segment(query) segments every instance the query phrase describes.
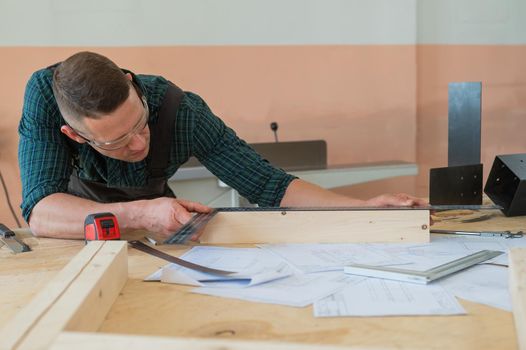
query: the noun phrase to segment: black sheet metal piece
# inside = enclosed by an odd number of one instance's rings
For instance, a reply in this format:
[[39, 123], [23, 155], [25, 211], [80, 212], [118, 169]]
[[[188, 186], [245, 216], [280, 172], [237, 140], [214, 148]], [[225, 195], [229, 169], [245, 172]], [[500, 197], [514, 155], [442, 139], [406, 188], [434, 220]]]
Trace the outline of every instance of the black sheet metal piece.
[[460, 83], [450, 83], [448, 87], [448, 166], [459, 166], [477, 164], [481, 162], [481, 82], [462, 82]]
[[429, 199], [431, 204], [482, 204], [482, 182], [481, 145], [481, 82], [460, 82], [458, 83], [450, 83], [448, 87], [448, 167], [430, 169], [430, 190]]
[[482, 204], [482, 164], [470, 165], [430, 169], [430, 204], [434, 205], [439, 204], [446, 204], [450, 205], [454, 204], [473, 205]]
[[485, 186], [484, 191], [490, 198], [495, 203], [503, 207], [502, 212], [507, 216], [511, 216], [526, 215], [526, 154], [512, 154], [510, 155], [502, 155], [496, 156]]

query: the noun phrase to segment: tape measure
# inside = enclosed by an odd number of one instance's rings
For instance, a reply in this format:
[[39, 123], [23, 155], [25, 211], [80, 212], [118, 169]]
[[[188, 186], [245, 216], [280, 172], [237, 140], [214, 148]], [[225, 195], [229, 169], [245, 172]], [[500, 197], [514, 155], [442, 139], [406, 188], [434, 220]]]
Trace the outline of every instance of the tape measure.
[[90, 214], [86, 217], [84, 224], [84, 233], [86, 241], [99, 240], [120, 240], [120, 232], [118, 223], [117, 219], [114, 214], [107, 212], [104, 213], [100, 213]]
[[395, 210], [431, 210], [435, 211], [468, 209], [471, 210], [493, 210], [500, 209], [503, 207], [496, 205], [433, 205], [422, 207], [229, 207], [217, 208], [208, 213], [200, 213], [196, 214], [184, 225], [176, 232], [163, 242], [166, 244], [185, 244], [195, 233], [204, 228], [209, 221], [219, 212], [276, 212], [299, 211], [371, 211], [386, 210], [390, 211]]

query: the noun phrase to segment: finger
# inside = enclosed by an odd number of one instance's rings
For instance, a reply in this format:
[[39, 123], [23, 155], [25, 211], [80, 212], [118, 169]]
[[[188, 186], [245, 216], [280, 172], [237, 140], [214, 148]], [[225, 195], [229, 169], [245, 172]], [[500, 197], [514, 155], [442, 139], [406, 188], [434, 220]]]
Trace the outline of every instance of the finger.
[[400, 198], [408, 199], [412, 201], [412, 205], [417, 206], [427, 206], [428, 204], [429, 203], [425, 200], [421, 198], [420, 198], [405, 194], [399, 194]]
[[209, 207], [200, 203], [181, 199], [177, 199], [177, 202], [189, 211], [192, 212], [207, 213], [213, 210]]
[[419, 198], [413, 197], [411, 197], [407, 200], [411, 203], [408, 205], [415, 207], [421, 207], [428, 206], [428, 205], [427, 201], [424, 200]]
[[391, 206], [402, 206], [404, 207], [413, 205], [413, 200], [405, 195], [401, 195], [400, 194], [392, 196], [387, 196], [385, 199], [385, 204]]
[[399, 193], [394, 196], [399, 199], [399, 205], [408, 206], [427, 206], [428, 202], [422, 198], [414, 197], [404, 193]]
[[400, 199], [395, 205], [403, 207], [411, 207], [415, 205], [414, 201], [411, 199]]
[[429, 206], [429, 202], [427, 200], [420, 198], [415, 198], [415, 202], [417, 206], [423, 206], [421, 207]]
[[395, 206], [406, 207], [412, 207], [414, 206], [414, 202], [412, 200], [408, 199], [404, 200], [400, 200], [397, 204], [396, 202]]
[[192, 214], [188, 211], [187, 211], [185, 207], [176, 202], [175, 201], [175, 205], [173, 207], [173, 216], [175, 220], [181, 224], [185, 224], [192, 218]]

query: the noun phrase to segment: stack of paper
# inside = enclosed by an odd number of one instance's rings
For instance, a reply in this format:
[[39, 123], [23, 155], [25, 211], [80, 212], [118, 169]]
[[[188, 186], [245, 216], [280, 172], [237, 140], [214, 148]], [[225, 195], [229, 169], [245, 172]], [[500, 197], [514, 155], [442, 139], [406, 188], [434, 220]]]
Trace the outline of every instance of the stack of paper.
[[[159, 280], [163, 282], [187, 284], [199, 287], [192, 291], [197, 293], [244, 300], [301, 307], [313, 304], [315, 317], [353, 316], [436, 315], [458, 315], [466, 313], [453, 295], [511, 311], [511, 305], [507, 282], [507, 268], [500, 266], [480, 265], [428, 285], [422, 285], [349, 275], [343, 274], [343, 267], [352, 263], [382, 266], [400, 266], [415, 270], [425, 270], [484, 249], [506, 251], [511, 247], [526, 246], [526, 238], [518, 239], [442, 236], [433, 238], [430, 244], [298, 244], [262, 245], [258, 248], [195, 247], [181, 257], [186, 260], [209, 267], [237, 272], [227, 277], [207, 274], [170, 264], [150, 275], [146, 280]], [[492, 261], [501, 264], [506, 262], [505, 258], [498, 257]]]

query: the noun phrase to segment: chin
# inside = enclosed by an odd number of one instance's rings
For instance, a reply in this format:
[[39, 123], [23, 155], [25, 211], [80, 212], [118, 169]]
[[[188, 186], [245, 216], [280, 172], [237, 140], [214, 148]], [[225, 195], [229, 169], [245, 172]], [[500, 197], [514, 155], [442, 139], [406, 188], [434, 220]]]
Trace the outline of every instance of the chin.
[[125, 160], [125, 161], [130, 162], [138, 162], [144, 160], [148, 154], [148, 150], [146, 147], [146, 149], [137, 153], [131, 154]]

